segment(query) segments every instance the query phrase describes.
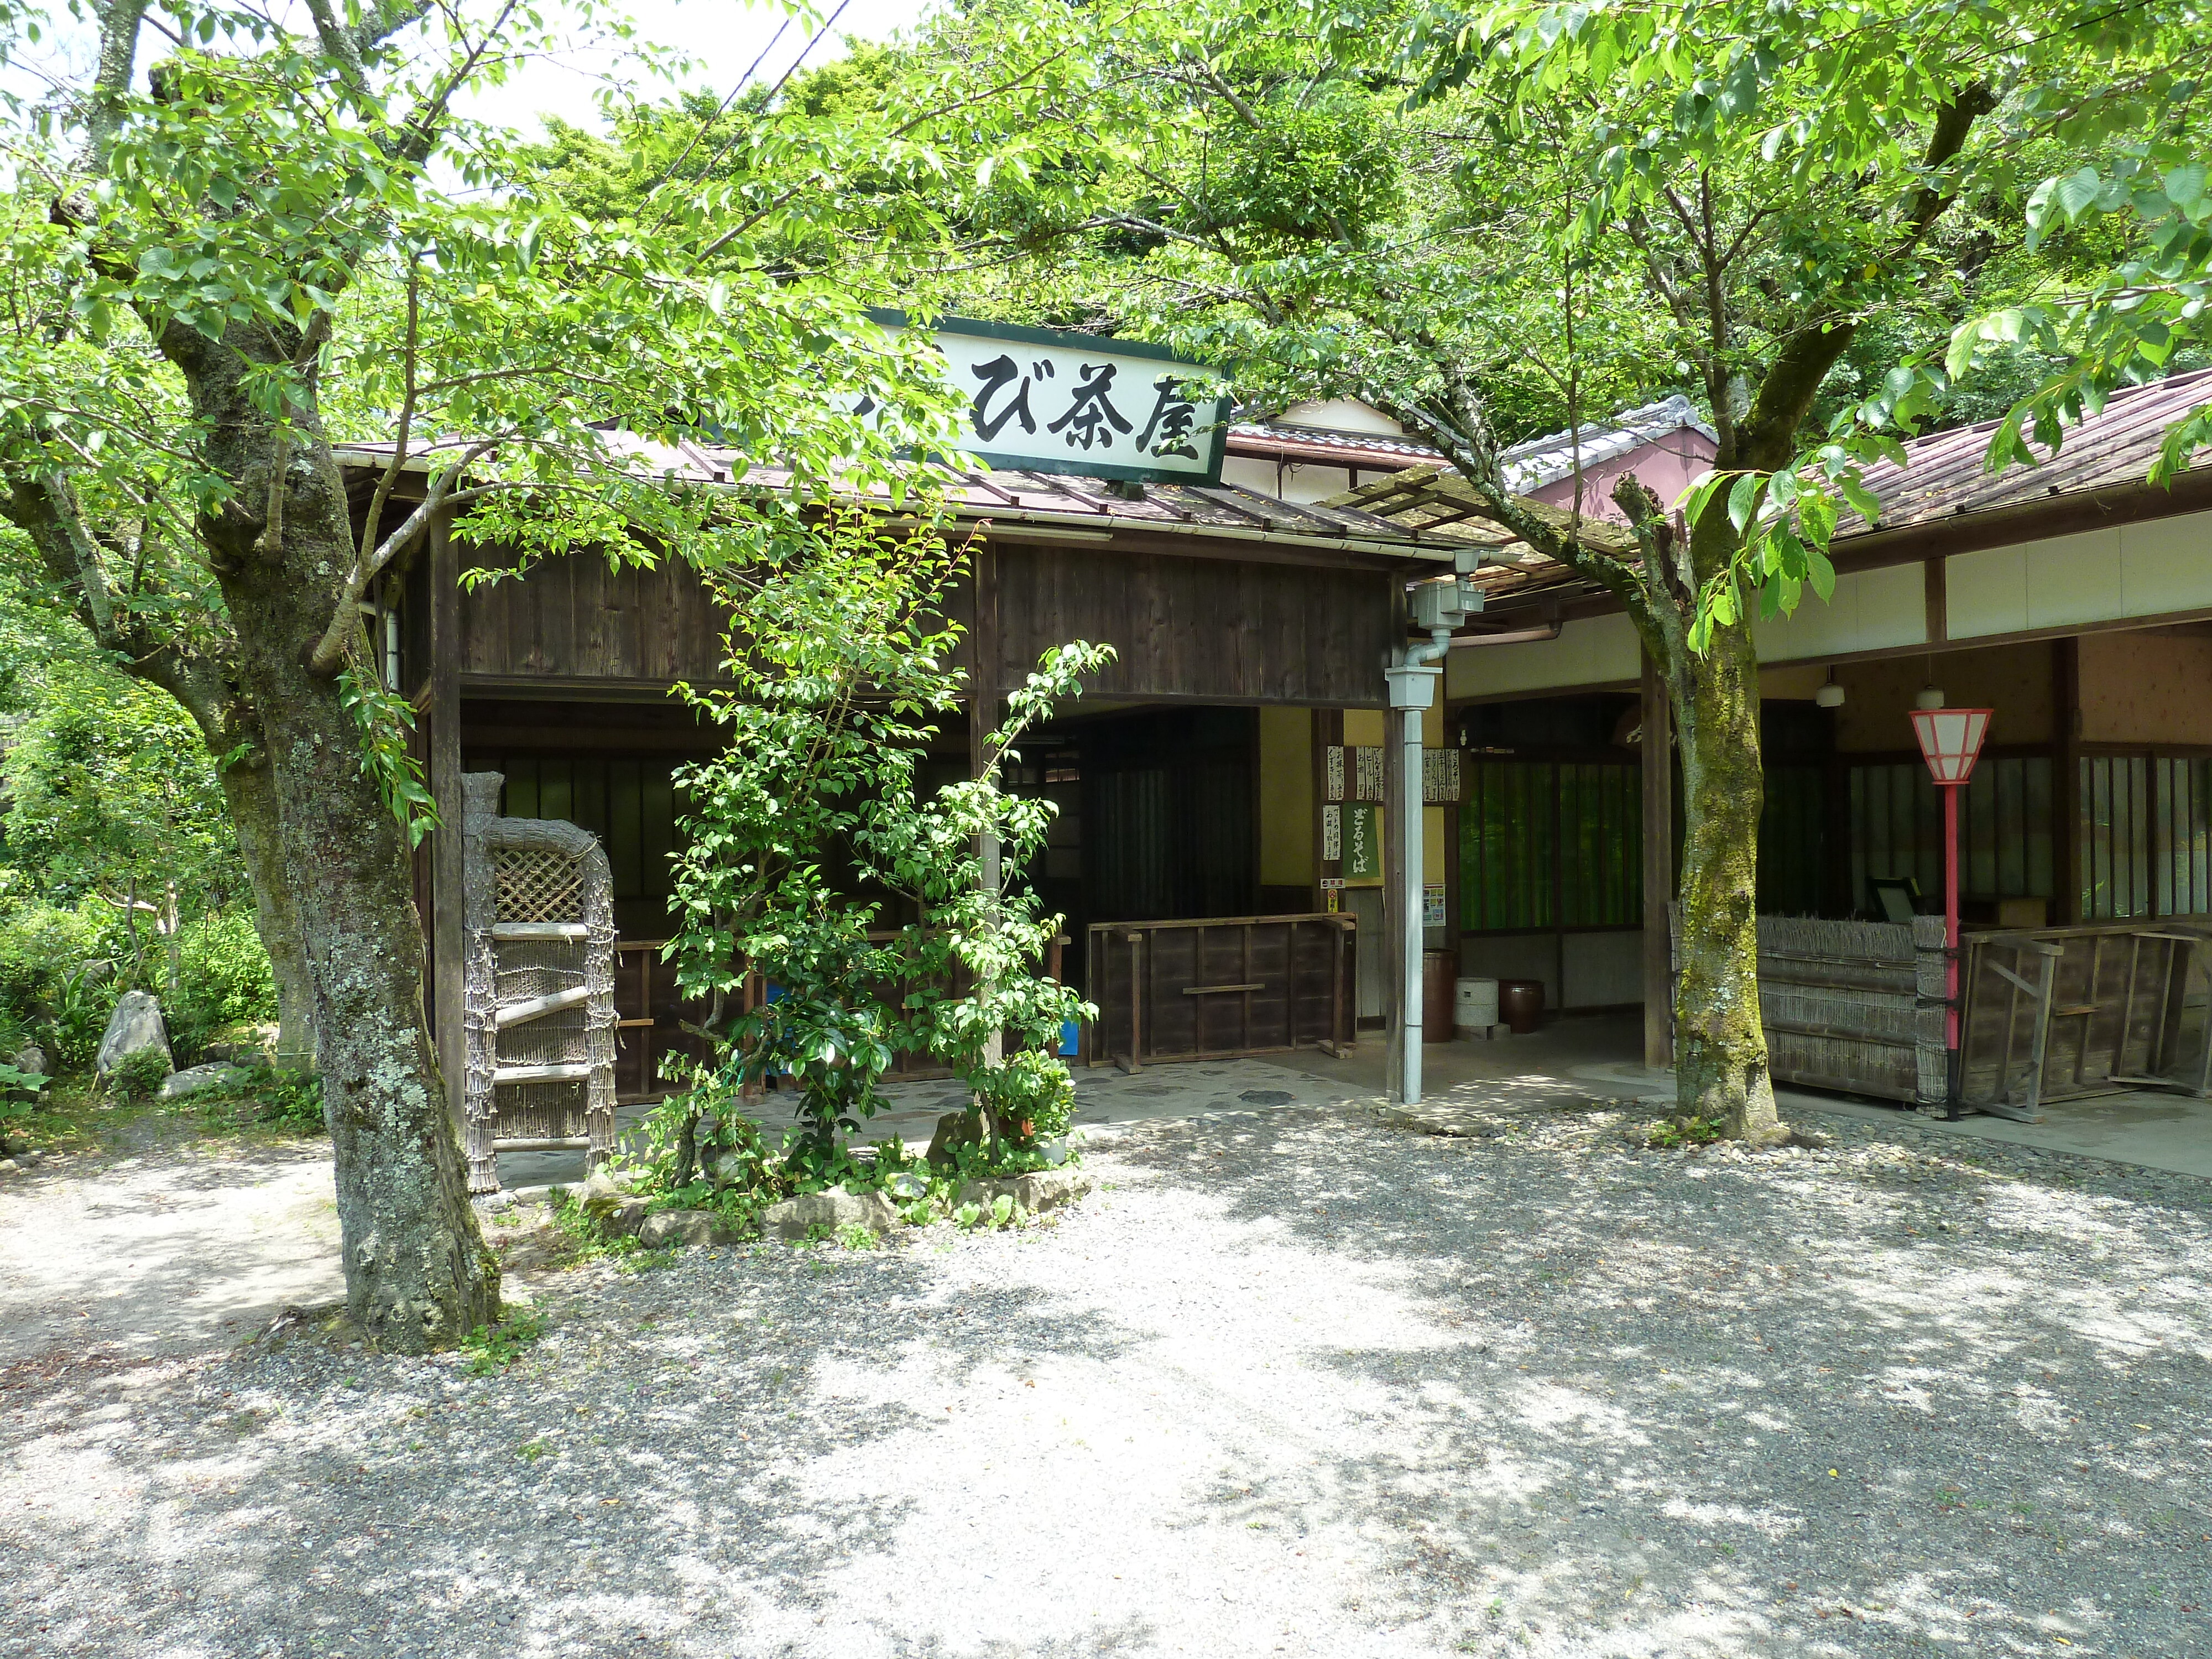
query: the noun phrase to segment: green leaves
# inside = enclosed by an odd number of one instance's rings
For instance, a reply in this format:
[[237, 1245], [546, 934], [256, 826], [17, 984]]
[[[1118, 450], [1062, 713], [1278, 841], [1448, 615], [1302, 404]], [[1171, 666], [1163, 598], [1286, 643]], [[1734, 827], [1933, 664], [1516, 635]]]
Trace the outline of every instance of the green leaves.
[[371, 672], [349, 666], [337, 676], [340, 701], [356, 724], [362, 744], [362, 770], [375, 782], [387, 810], [404, 828], [410, 848], [416, 847], [440, 823], [435, 802], [428, 789], [422, 764], [410, 751], [416, 711], [407, 699], [384, 688]]

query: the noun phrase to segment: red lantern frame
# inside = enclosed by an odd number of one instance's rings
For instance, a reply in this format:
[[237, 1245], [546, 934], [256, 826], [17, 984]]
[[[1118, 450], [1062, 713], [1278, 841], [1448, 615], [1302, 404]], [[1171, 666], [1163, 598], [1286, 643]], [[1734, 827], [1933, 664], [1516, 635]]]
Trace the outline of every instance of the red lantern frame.
[[1959, 963], [1960, 944], [1959, 887], [1959, 793], [1969, 781], [1994, 711], [1987, 708], [1939, 708], [1914, 710], [1910, 716], [1926, 764], [1944, 799], [1947, 1022], [1947, 1046], [1952, 1054], [1954, 1079], [1960, 1042]]

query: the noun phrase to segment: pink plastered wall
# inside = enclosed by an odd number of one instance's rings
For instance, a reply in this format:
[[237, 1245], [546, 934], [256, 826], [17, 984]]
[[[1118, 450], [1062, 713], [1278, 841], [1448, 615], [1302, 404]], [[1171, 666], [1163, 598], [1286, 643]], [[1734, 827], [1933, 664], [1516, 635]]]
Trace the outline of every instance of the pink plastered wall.
[[[1582, 479], [1582, 510], [1585, 514], [1625, 523], [1625, 518], [1612, 501], [1611, 493], [1618, 478], [1631, 471], [1671, 509], [1690, 483], [1711, 467], [1717, 450], [1714, 441], [1693, 428], [1683, 428], [1654, 442], [1586, 468]], [[1571, 476], [1530, 492], [1534, 500], [1564, 508], [1573, 507], [1577, 484]]]

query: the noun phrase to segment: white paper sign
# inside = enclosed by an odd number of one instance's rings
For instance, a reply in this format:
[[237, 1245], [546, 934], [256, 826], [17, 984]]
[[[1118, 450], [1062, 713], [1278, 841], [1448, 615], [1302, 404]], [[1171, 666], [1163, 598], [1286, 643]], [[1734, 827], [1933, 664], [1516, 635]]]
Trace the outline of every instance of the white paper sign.
[[[1077, 333], [940, 318], [930, 331], [953, 387], [963, 400], [964, 447], [995, 466], [1115, 479], [1211, 484], [1219, 482], [1230, 409], [1228, 378], [1222, 370], [1186, 360], [1164, 348], [1133, 342], [1102, 340]], [[893, 329], [906, 325], [898, 313], [881, 313], [877, 319]]]

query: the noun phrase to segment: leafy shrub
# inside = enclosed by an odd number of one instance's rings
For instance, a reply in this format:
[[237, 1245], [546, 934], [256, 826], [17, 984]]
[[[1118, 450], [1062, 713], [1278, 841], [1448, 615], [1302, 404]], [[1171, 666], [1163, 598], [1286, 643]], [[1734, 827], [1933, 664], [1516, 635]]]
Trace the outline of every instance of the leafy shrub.
[[106, 1085], [112, 1097], [129, 1103], [141, 1103], [157, 1097], [172, 1068], [169, 1057], [158, 1048], [146, 1048], [124, 1056], [108, 1075]]
[[0, 1139], [15, 1135], [30, 1127], [32, 1120], [40, 1115], [38, 1094], [50, 1080], [45, 1074], [25, 1072], [10, 1064], [0, 1063]]
[[205, 915], [185, 927], [180, 943], [179, 988], [165, 1009], [173, 1047], [194, 1058], [226, 1027], [272, 1020], [276, 1016], [276, 994], [271, 966], [249, 915], [240, 908]]
[[27, 905], [0, 919], [0, 1002], [26, 1024], [35, 1020], [41, 1006], [51, 1003], [64, 981], [83, 961], [101, 956], [106, 933], [102, 921], [87, 910], [70, 910], [46, 903]]
[[47, 1050], [50, 1062], [58, 1071], [76, 1073], [90, 1069], [112, 1009], [112, 979], [94, 964], [81, 964], [67, 973], [31, 1028], [32, 1036]]
[[1073, 1108], [1075, 1086], [1064, 1061], [1055, 1055], [1025, 1049], [1007, 1056], [1000, 1066], [975, 1074], [1002, 1135], [1015, 1147], [1024, 1149], [1066, 1133]]
[[180, 1104], [198, 1107], [209, 1119], [239, 1127], [259, 1126], [294, 1134], [319, 1134], [327, 1131], [319, 1076], [314, 1073], [256, 1066], [232, 1067], [219, 1085], [189, 1094]]

